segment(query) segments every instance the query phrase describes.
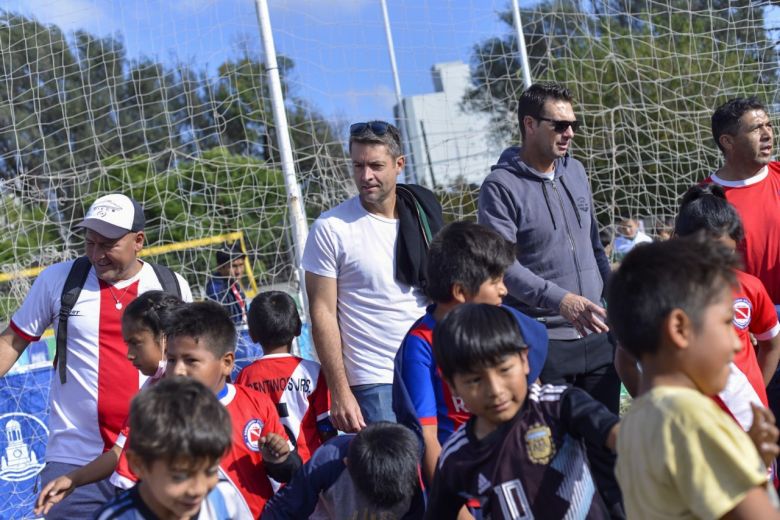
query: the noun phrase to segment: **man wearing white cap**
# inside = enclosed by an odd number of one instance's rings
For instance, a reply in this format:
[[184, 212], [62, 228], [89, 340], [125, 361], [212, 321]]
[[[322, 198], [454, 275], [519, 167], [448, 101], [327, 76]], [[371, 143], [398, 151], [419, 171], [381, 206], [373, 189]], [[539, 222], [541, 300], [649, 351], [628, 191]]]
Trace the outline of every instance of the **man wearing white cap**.
[[[37, 341], [48, 327], [52, 326], [60, 338], [55, 361], [57, 372], [53, 378], [50, 395], [49, 440], [46, 453], [46, 465], [41, 474], [42, 484], [89, 462], [113, 444], [129, 410], [129, 402], [140, 386], [143, 376], [126, 358], [127, 349], [121, 333], [121, 319], [125, 307], [142, 292], [161, 289], [176, 280], [181, 298], [191, 302], [192, 296], [186, 280], [166, 268], [143, 262], [137, 256], [145, 244], [143, 209], [137, 202], [122, 194], [110, 194], [97, 199], [77, 226], [85, 229], [86, 260], [67, 261], [50, 266], [39, 275], [22, 305], [0, 336], [0, 377], [10, 369], [30, 342]], [[46, 518], [88, 518], [115, 493], [107, 480], [79, 488], [52, 509]], [[75, 271], [83, 272], [83, 280], [71, 306], [63, 303], [63, 296]], [[69, 306], [63, 328], [60, 323]], [[159, 280], [167, 277], [165, 284]]]

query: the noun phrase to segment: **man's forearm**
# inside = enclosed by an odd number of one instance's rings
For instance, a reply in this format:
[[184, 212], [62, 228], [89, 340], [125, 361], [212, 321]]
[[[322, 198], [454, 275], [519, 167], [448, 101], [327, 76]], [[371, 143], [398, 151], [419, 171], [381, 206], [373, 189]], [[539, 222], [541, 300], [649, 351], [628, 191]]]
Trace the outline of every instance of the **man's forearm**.
[[0, 335], [0, 377], [4, 376], [15, 364], [29, 343], [25, 339], [21, 338], [8, 326]]
[[340, 393], [349, 387], [343, 360], [343, 354], [339, 328], [335, 317], [325, 316], [312, 314], [312, 334], [315, 347], [331, 393]]

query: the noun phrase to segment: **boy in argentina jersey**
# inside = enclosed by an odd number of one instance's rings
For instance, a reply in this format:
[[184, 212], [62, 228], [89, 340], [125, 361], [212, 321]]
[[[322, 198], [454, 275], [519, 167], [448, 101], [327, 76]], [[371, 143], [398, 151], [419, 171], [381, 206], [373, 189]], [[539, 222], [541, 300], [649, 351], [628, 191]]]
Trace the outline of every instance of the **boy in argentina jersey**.
[[487, 519], [517, 519], [608, 518], [609, 514], [596, 488], [588, 464], [583, 439], [614, 450], [619, 419], [582, 390], [568, 386], [528, 385], [526, 381], [528, 372], [527, 347], [513, 316], [504, 308], [482, 304], [464, 304], [450, 312], [434, 330], [434, 353], [443, 377], [454, 393], [461, 397], [473, 415], [466, 425], [450, 437], [443, 447], [430, 495], [426, 519], [454, 518], [462, 506], [468, 504], [479, 517]]
[[287, 293], [280, 291], [266, 291], [253, 298], [248, 315], [248, 323], [251, 340], [262, 345], [265, 356], [243, 369], [236, 380], [236, 384], [248, 386], [267, 395], [276, 406], [282, 424], [303, 462], [308, 461], [314, 451], [326, 440], [337, 434], [330, 421], [330, 398], [326, 381], [318, 363], [295, 356], [290, 353], [292, 342], [301, 333], [301, 322], [295, 302]]

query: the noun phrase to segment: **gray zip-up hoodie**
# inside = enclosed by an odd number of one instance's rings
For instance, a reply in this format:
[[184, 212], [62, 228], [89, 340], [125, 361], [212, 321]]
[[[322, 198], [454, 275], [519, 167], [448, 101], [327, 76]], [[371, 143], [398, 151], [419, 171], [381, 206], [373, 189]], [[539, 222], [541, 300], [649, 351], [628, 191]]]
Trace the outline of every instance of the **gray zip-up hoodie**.
[[504, 275], [509, 294], [504, 302], [547, 324], [550, 339], [576, 339], [580, 336], [571, 324], [559, 314], [559, 306], [566, 293], [571, 292], [585, 297], [594, 303], [601, 304], [603, 288], [610, 271], [609, 262], [598, 237], [598, 227], [594, 217], [592, 197], [584, 167], [579, 161], [567, 156], [555, 160], [555, 178], [549, 181], [519, 158], [520, 147], [511, 147], [504, 151], [481, 186], [478, 203], [478, 222], [495, 230], [505, 238], [517, 245], [517, 259]]

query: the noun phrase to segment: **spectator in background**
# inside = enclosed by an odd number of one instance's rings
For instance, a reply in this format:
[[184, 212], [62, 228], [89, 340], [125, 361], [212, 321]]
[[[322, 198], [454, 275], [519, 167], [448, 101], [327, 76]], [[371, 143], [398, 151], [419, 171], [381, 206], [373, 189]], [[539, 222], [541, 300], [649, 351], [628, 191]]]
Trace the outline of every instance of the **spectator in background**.
[[660, 217], [656, 219], [654, 229], [654, 239], [657, 241], [662, 241], [669, 240], [672, 236], [674, 231], [675, 223], [674, 217]]
[[652, 242], [652, 238], [643, 232], [640, 228], [640, 224], [638, 219], [633, 217], [623, 217], [616, 225], [617, 235], [614, 241], [614, 253], [620, 259], [638, 244]]
[[241, 285], [241, 279], [244, 275], [246, 255], [242, 250], [239, 241], [216, 252], [217, 267], [206, 283], [206, 297], [219, 303], [225, 307], [231, 319], [238, 329], [246, 328], [247, 322], [248, 301]]
[[241, 248], [240, 242], [236, 242], [216, 252], [217, 267], [207, 281], [206, 286], [206, 297], [222, 305], [225, 309], [236, 327], [238, 339], [236, 350], [235, 366], [233, 376], [237, 375], [240, 370], [256, 359], [263, 356], [262, 347], [251, 340], [248, 329], [247, 318], [249, 303], [241, 284], [241, 279], [245, 272], [246, 254]]

